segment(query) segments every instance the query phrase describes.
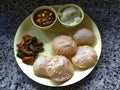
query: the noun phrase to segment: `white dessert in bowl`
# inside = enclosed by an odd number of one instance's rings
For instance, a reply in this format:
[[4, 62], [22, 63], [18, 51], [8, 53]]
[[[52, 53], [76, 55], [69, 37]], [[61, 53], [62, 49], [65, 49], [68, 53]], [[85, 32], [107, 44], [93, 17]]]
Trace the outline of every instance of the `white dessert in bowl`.
[[81, 23], [84, 17], [84, 13], [82, 9], [82, 8], [77, 5], [73, 4], [67, 4], [63, 6], [58, 10], [58, 19], [60, 22], [62, 24], [67, 27], [73, 27]]

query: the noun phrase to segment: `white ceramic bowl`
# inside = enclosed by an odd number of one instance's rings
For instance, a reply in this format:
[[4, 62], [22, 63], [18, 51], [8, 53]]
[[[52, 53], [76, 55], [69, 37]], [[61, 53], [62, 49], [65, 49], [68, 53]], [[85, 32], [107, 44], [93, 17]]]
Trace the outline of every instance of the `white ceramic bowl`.
[[[84, 17], [84, 13], [81, 7], [75, 4], [68, 4], [61, 6], [61, 9], [60, 7], [57, 13], [58, 13], [58, 19], [62, 25], [66, 26], [67, 27], [72, 27], [76, 26], [82, 22]], [[77, 11], [72, 11], [74, 10], [71, 11], [70, 9], [66, 11], [66, 9], [68, 9], [69, 8], [75, 8], [73, 9]], [[70, 18], [69, 17], [73, 18], [71, 19], [71, 24], [68, 24], [68, 23], [70, 20]], [[63, 22], [63, 17], [64, 19], [65, 20], [66, 17], [67, 22], [66, 24], [66, 21], [64, 21]], [[80, 19], [75, 19], [76, 16], [75, 16], [77, 13], [77, 18], [78, 18]], [[75, 17], [73, 17], [74, 14]], [[67, 20], [68, 18], [69, 20]], [[66, 14], [66, 12], [67, 12], [67, 13]], [[74, 12], [74, 13], [73, 14], [73, 12]], [[72, 20], [73, 20], [73, 21], [72, 22]], [[77, 21], [76, 22], [76, 20], [77, 20]]]
[[[57, 19], [57, 13], [54, 8], [53, 8], [50, 6], [41, 6], [37, 8], [32, 12], [31, 16], [31, 20], [32, 22], [36, 27], [44, 30], [45, 29], [50, 29], [55, 23]], [[36, 24], [34, 20], [35, 15], [41, 10], [42, 10], [45, 9], [52, 11], [55, 15], [55, 19], [50, 25], [46, 26], [41, 26]]]

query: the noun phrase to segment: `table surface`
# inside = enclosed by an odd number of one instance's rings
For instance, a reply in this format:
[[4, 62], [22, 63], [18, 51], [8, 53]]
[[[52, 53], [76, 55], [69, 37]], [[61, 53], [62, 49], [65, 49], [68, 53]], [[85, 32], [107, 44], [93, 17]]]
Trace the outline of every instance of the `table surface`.
[[[0, 0], [0, 90], [52, 90], [54, 89], [59, 90], [120, 90], [120, 0]], [[85, 78], [82, 80], [72, 85], [60, 88], [54, 88], [45, 86], [37, 83], [33, 81], [24, 74], [19, 67], [15, 59], [13, 49], [14, 38], [16, 33], [17, 29], [24, 19], [36, 8], [42, 5], [58, 5], [67, 4], [69, 3], [73, 3], [78, 5], [82, 7], [85, 13], [87, 13], [96, 23], [98, 27], [101, 34], [102, 42], [102, 51], [100, 59], [94, 70]]]

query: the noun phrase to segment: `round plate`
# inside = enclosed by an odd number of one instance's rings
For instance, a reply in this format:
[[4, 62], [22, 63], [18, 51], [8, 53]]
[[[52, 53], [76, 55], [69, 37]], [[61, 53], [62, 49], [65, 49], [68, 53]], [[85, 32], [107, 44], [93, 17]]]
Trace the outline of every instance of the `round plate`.
[[[54, 83], [51, 79], [44, 78], [35, 76], [33, 71], [33, 67], [30, 65], [28, 65], [22, 62], [22, 60], [16, 56], [17, 52], [17, 48], [16, 45], [20, 43], [21, 40], [23, 35], [28, 34], [32, 36], [35, 36], [44, 43], [44, 50], [45, 48], [44, 52], [40, 53], [39, 52], [38, 58], [41, 55], [45, 55], [50, 57], [55, 55], [54, 54], [52, 51], [51, 46], [51, 42], [53, 39], [55, 37], [59, 35], [65, 34], [66, 35], [72, 35], [80, 28], [84, 27], [89, 29], [92, 30], [95, 35], [96, 39], [96, 41], [92, 47], [96, 50], [98, 56], [98, 60], [97, 60], [98, 62], [101, 52], [101, 37], [98, 29], [96, 25], [92, 19], [87, 15], [85, 13], [85, 16], [81, 24], [78, 26], [74, 28], [66, 28], [63, 26], [57, 21], [53, 27], [54, 28], [52, 28], [48, 30], [40, 30], [33, 25], [31, 21], [30, 16], [27, 17], [22, 23], [19, 27], [16, 33], [14, 40], [14, 54], [17, 62], [22, 71], [30, 78], [35, 81], [41, 84], [48, 86], [55, 86], [53, 87], [64, 86], [69, 85], [75, 83], [79, 81], [88, 75], [94, 68], [97, 63], [92, 67], [86, 70], [82, 70], [75, 68], [73, 77], [69, 80], [66, 82], [62, 84], [58, 84]], [[53, 6], [51, 7], [55, 8], [57, 11], [59, 7], [60, 9], [60, 5], [55, 5], [57, 6]]]

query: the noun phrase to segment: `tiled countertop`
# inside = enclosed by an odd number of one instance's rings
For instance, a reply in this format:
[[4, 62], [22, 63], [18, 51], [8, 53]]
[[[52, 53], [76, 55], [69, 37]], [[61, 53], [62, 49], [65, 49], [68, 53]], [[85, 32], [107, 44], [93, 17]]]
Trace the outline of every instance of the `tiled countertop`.
[[[104, 90], [120, 90], [120, 0], [0, 0], [0, 90], [55, 90]], [[51, 5], [66, 4], [69, 3], [73, 3], [79, 5], [83, 8], [84, 12], [88, 14], [96, 23], [98, 27], [101, 34], [102, 42], [102, 51], [100, 59], [97, 65], [93, 71], [85, 78], [81, 81], [69, 86], [60, 88], [54, 88], [41, 85], [35, 82], [30, 79], [22, 72], [17, 63], [14, 56], [13, 47], [14, 37], [16, 33], [17, 29], [22, 22], [33, 10], [39, 6], [44, 5]]]

